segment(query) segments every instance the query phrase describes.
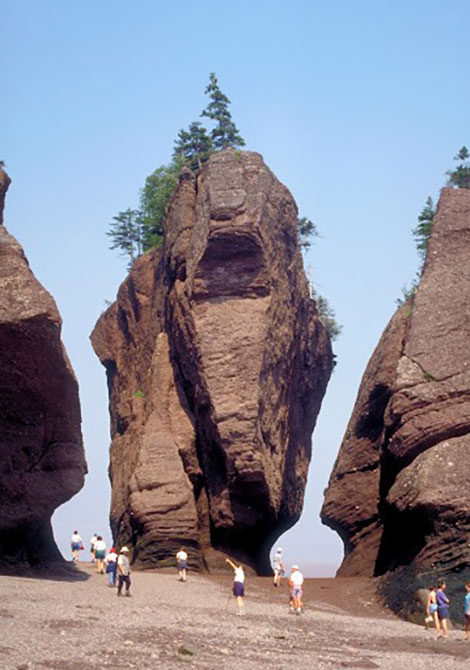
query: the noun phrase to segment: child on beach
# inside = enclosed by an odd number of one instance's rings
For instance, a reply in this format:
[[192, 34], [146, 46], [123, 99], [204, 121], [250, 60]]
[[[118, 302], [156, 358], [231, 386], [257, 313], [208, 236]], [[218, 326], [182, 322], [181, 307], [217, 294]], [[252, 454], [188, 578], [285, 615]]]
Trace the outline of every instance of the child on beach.
[[244, 596], [244, 590], [245, 574], [242, 565], [236, 566], [231, 560], [227, 558], [226, 561], [234, 570], [234, 579], [232, 592], [237, 601], [238, 610], [237, 610], [236, 614], [241, 616], [245, 615], [244, 602], [243, 600]]

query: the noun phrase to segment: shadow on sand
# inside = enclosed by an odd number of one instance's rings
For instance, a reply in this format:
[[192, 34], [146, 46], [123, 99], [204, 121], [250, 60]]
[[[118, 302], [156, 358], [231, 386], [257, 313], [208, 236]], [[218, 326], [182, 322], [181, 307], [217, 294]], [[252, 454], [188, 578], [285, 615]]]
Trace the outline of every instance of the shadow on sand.
[[11, 566], [0, 565], [0, 576], [7, 577], [18, 577], [56, 581], [66, 581], [70, 582], [87, 581], [91, 576], [83, 571], [71, 561], [66, 561], [62, 562], [55, 562], [33, 567], [23, 564]]

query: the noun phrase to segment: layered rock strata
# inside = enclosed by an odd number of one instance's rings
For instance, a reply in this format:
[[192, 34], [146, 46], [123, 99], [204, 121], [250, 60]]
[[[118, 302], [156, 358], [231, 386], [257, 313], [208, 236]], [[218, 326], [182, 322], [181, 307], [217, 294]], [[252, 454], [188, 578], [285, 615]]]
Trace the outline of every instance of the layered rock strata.
[[137, 259], [115, 302], [99, 320], [92, 335], [92, 343], [107, 372], [110, 397], [111, 430], [110, 471], [112, 486], [111, 524], [116, 542], [131, 543], [135, 560], [146, 566], [173, 564], [175, 551], [184, 543], [194, 567], [216, 569], [225, 553], [237, 557], [261, 572], [268, 570], [268, 551], [275, 538], [297, 520], [301, 512], [311, 448], [311, 435], [332, 368], [332, 355], [328, 334], [320, 321], [305, 278], [297, 237], [297, 209], [290, 194], [266, 167], [258, 154], [228, 150], [214, 155], [197, 179], [186, 169], [167, 209], [164, 246]]
[[461, 569], [469, 563], [470, 503], [467, 493], [470, 477], [470, 191], [445, 188], [442, 192], [434, 222], [426, 261], [419, 287], [413, 299], [398, 310], [387, 327], [365, 371], [356, 403], [327, 488], [322, 513], [322, 521], [338, 531], [344, 542], [345, 556], [338, 575], [383, 575], [400, 566], [411, 566], [415, 570], [437, 570], [442, 573]]
[[[61, 319], [53, 299], [35, 278], [19, 243], [0, 224], [0, 564], [25, 563], [35, 565], [62, 559], [53, 538], [50, 520], [55, 509], [79, 491], [83, 485], [86, 468], [81, 432], [81, 421], [77, 382], [60, 339]], [[0, 201], [2, 205], [10, 181], [5, 172], [0, 169]]]

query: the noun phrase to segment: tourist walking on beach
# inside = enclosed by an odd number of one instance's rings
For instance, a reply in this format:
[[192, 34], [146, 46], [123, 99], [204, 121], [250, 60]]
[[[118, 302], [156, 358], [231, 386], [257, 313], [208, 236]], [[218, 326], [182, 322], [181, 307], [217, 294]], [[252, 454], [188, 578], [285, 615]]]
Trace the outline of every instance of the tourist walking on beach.
[[74, 530], [73, 534], [71, 538], [71, 546], [72, 558], [74, 563], [78, 563], [79, 559], [79, 551], [83, 548], [82, 544], [82, 540], [77, 530]]
[[108, 574], [108, 584], [110, 587], [114, 587], [116, 583], [117, 560], [118, 558], [116, 551], [113, 546], [110, 551], [105, 560], [106, 564], [106, 571]]
[[122, 590], [123, 584], [126, 584], [125, 595], [129, 597], [131, 595], [130, 592], [131, 581], [130, 576], [130, 565], [128, 556], [129, 550], [126, 546], [121, 548], [117, 563], [118, 585], [117, 595], [120, 596]]
[[436, 595], [436, 602], [437, 604], [439, 621], [442, 628], [443, 636], [444, 638], [448, 638], [448, 621], [450, 617], [449, 612], [449, 600], [444, 592], [446, 588], [445, 582], [442, 582], [439, 586]]
[[278, 547], [274, 555], [273, 560], [273, 570], [274, 574], [273, 581], [273, 585], [277, 588], [280, 584], [282, 575], [284, 574], [282, 559], [283, 549], [280, 547]]
[[177, 566], [179, 577], [179, 581], [186, 582], [187, 560], [188, 556], [186, 552], [184, 547], [181, 547], [176, 556]]
[[232, 592], [237, 601], [238, 610], [237, 610], [236, 614], [241, 616], [245, 615], [244, 602], [243, 600], [244, 596], [244, 589], [245, 575], [244, 570], [242, 565], [236, 566], [231, 560], [227, 558], [226, 561], [232, 568], [234, 571], [234, 580], [232, 590]]
[[106, 545], [101, 535], [98, 535], [94, 547], [94, 551], [95, 557], [97, 564], [97, 570], [99, 574], [104, 574], [105, 566], [106, 549]]
[[97, 533], [94, 533], [92, 537], [90, 539], [90, 546], [91, 562], [94, 563], [95, 561], [95, 544], [97, 540]]
[[466, 583], [465, 585], [466, 591], [464, 615], [465, 613], [465, 635], [464, 640], [468, 640], [470, 636], [470, 583]]
[[297, 565], [293, 565], [291, 569], [291, 573], [289, 579], [289, 584], [291, 591], [291, 595], [293, 611], [297, 614], [301, 614], [303, 607], [302, 598], [303, 592], [302, 587], [304, 580], [304, 578]]
[[438, 610], [436, 598], [436, 591], [434, 586], [429, 588], [426, 606], [426, 613], [428, 618], [433, 621], [435, 628], [437, 637], [440, 637], [440, 625], [438, 615]]

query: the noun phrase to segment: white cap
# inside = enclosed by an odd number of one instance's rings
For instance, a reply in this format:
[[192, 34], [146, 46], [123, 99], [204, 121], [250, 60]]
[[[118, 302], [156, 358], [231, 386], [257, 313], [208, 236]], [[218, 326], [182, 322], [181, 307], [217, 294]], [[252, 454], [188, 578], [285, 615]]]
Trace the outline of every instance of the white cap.
[[299, 568], [299, 566], [297, 565], [293, 565], [291, 569], [292, 570], [298, 570]]
[[125, 546], [121, 548], [121, 553], [125, 552], [129, 552], [129, 549]]

